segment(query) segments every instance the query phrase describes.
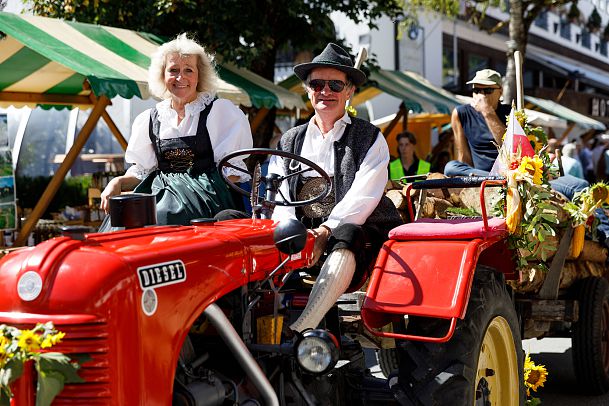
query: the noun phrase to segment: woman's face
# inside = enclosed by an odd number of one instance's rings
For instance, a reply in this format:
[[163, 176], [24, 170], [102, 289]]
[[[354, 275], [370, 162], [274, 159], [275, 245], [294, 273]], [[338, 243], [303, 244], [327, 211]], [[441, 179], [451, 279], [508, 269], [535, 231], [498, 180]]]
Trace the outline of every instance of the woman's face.
[[177, 53], [171, 53], [166, 56], [166, 60], [164, 76], [164, 81], [166, 86], [172, 97], [184, 102], [188, 102], [196, 100], [198, 79], [197, 56], [193, 55], [181, 56]]
[[407, 137], [403, 137], [405, 138], [401, 138], [398, 142], [398, 150], [401, 157], [406, 157], [411, 156], [414, 152], [414, 146]]

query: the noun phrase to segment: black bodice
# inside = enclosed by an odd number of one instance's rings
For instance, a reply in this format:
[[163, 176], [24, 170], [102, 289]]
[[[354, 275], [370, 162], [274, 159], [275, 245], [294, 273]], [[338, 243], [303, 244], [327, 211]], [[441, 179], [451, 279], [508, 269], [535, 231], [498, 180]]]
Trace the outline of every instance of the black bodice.
[[196, 134], [177, 138], [167, 139], [160, 139], [159, 135], [160, 131], [160, 123], [157, 108], [152, 108], [151, 113], [149, 131], [149, 135], [154, 148], [158, 164], [158, 169], [163, 172], [170, 173], [202, 173], [207, 172], [215, 168], [213, 149], [206, 124], [213, 102], [213, 100], [200, 114]]

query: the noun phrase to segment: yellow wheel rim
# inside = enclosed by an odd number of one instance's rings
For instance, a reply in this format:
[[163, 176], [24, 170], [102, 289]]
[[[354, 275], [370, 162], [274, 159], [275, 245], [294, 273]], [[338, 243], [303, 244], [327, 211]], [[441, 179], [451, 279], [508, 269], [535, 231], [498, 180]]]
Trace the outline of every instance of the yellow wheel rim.
[[519, 406], [519, 380], [518, 361], [512, 333], [509, 324], [505, 318], [498, 316], [493, 319], [487, 328], [480, 350], [475, 383], [475, 394], [474, 405], [482, 405]]

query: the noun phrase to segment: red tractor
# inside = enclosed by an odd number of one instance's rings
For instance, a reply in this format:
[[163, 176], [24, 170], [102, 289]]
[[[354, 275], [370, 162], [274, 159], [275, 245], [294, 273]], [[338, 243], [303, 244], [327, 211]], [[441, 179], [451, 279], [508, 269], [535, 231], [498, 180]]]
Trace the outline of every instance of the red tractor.
[[[516, 405], [524, 403], [522, 335], [534, 330], [536, 335], [573, 334], [581, 372], [593, 381], [597, 393], [609, 389], [607, 338], [609, 289], [603, 278], [583, 280], [580, 297], [559, 291], [555, 281], [548, 285], [555, 297], [516, 297], [504, 281], [515, 276], [504, 220], [491, 218], [462, 221], [417, 221], [394, 229], [379, 253], [366, 292], [355, 290], [343, 297], [318, 328], [290, 338], [281, 334], [281, 326], [296, 318], [306, 303], [308, 288], [298, 276], [311, 260], [313, 238], [300, 222], [275, 223], [267, 218], [275, 204], [308, 204], [312, 201], [288, 203], [274, 201], [282, 179], [253, 172], [252, 204], [262, 218], [213, 222], [208, 219], [194, 220], [191, 226], [143, 226], [141, 205], [153, 207], [145, 197], [127, 194], [113, 199], [117, 220], [132, 227], [120, 232], [87, 234], [67, 229], [66, 235], [10, 253], [0, 261], [0, 323], [23, 328], [50, 321], [67, 335], [57, 349], [68, 355], [85, 353], [91, 356], [79, 372], [85, 383], [67, 384], [53, 404], [108, 405], [436, 405]], [[13, 385], [13, 405], [34, 405], [37, 376], [31, 367]], [[220, 163], [220, 167], [239, 154], [276, 154], [299, 161], [319, 172], [327, 181], [324, 193], [312, 200], [323, 198], [331, 186], [329, 178], [317, 165], [289, 153], [260, 149], [232, 153]], [[389, 380], [373, 377], [365, 365], [365, 347], [379, 349], [380, 363]], [[483, 186], [502, 182], [476, 179], [448, 185], [433, 181], [419, 182], [413, 187]], [[264, 185], [264, 197], [258, 197], [259, 183]]]

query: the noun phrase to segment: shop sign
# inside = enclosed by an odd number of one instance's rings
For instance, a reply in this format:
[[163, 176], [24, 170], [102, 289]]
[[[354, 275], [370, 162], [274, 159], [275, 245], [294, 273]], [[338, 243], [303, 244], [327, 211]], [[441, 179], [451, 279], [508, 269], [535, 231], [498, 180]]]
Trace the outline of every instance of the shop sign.
[[600, 117], [609, 117], [609, 99], [602, 98], [598, 97], [593, 97], [591, 100], [591, 104], [590, 115]]

